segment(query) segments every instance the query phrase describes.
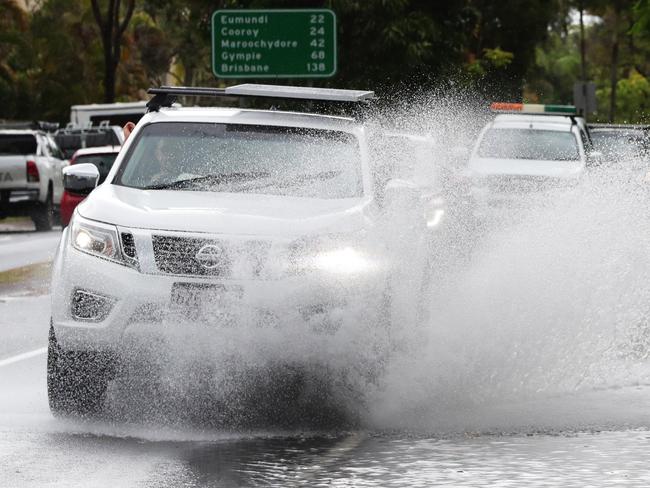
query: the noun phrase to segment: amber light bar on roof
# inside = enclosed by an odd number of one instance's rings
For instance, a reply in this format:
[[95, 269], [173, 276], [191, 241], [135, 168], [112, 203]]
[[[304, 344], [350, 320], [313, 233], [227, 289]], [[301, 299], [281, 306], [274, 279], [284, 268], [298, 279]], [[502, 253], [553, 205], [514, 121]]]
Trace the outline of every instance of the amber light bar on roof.
[[490, 107], [492, 111], [501, 112], [535, 113], [544, 114], [561, 114], [574, 115], [576, 114], [576, 110], [575, 106], [569, 105], [556, 105], [534, 104], [499, 102], [493, 102]]

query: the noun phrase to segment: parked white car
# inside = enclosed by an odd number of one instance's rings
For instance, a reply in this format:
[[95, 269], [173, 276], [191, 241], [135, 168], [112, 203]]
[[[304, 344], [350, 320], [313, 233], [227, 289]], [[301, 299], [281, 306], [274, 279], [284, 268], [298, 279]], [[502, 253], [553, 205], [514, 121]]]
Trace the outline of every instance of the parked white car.
[[[125, 343], [148, 343], [171, 329], [182, 337], [220, 336], [226, 328], [247, 322], [277, 327], [296, 322], [300, 331], [313, 331], [317, 340], [330, 334], [360, 335], [363, 343], [377, 341], [376, 354], [385, 353], [388, 281], [391, 268], [381, 245], [373, 239], [383, 213], [371, 172], [366, 127], [352, 118], [267, 110], [245, 110], [237, 108], [171, 108], [175, 95], [191, 89], [156, 91], [149, 113], [142, 118], [126, 142], [106, 180], [78, 206], [70, 225], [65, 229], [53, 266], [52, 307], [48, 368], [49, 400], [53, 412], [93, 412], [101, 409], [104, 393], [117, 365], [128, 360]], [[251, 85], [241, 85], [224, 90], [226, 94], [364, 102], [373, 92]], [[99, 175], [95, 166], [80, 164], [66, 168], [66, 189], [93, 188]], [[410, 199], [414, 190], [398, 182], [389, 183], [387, 200]], [[358, 321], [341, 322], [337, 317], [354, 307], [361, 311]], [[409, 297], [419, 296], [416, 276], [409, 276]], [[180, 320], [186, 323], [180, 328], [160, 325]], [[201, 95], [220, 94], [219, 90], [197, 89]], [[411, 204], [423, 227], [422, 210]], [[406, 247], [402, 250], [409, 261], [416, 258]], [[360, 324], [370, 325], [370, 334]]]
[[50, 134], [37, 130], [0, 130], [0, 218], [11, 216], [30, 216], [38, 231], [50, 230], [54, 223], [54, 216], [60, 202], [63, 190], [62, 171], [67, 162]]
[[546, 191], [575, 184], [585, 172], [592, 154], [589, 136], [583, 119], [572, 114], [540, 113], [524, 113], [500, 114], [482, 130], [470, 156], [468, 168], [472, 183], [472, 194], [478, 206], [507, 206], [521, 200], [523, 195], [528, 200]]

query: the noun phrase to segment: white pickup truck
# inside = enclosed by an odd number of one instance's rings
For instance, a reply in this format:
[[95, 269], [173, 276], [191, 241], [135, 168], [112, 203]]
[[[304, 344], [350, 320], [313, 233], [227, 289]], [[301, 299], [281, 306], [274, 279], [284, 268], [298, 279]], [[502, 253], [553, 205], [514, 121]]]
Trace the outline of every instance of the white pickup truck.
[[0, 130], [0, 218], [11, 216], [30, 216], [38, 231], [51, 230], [54, 223], [54, 213], [60, 202], [63, 190], [62, 169], [67, 163], [58, 147], [50, 135], [45, 132], [37, 130]]

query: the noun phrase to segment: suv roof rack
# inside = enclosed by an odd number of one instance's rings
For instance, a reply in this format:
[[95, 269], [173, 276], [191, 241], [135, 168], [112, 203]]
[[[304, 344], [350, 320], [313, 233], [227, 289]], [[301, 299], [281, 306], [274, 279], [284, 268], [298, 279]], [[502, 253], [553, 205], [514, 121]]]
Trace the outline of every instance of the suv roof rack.
[[54, 122], [40, 121], [0, 121], [0, 129], [5, 130], [32, 130], [48, 132], [52, 132], [56, 131], [59, 127], [59, 123]]
[[592, 129], [600, 129], [633, 130], [637, 130], [650, 131], [650, 125], [642, 124], [627, 124], [593, 123], [589, 123], [588, 127]]
[[178, 96], [223, 97], [250, 97], [328, 102], [366, 103], [376, 98], [373, 91], [322, 88], [291, 86], [256, 84], [242, 84], [224, 88], [187, 87], [181, 86], [162, 86], [158, 88], [150, 88], [147, 93], [155, 95], [147, 104], [147, 112], [157, 111], [162, 107], [170, 107], [176, 100]]

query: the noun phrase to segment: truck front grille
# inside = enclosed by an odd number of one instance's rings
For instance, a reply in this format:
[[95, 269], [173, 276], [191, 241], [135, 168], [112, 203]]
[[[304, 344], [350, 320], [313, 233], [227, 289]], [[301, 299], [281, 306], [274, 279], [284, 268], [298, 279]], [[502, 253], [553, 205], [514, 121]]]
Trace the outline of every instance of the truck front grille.
[[159, 271], [167, 274], [182, 275], [216, 276], [225, 278], [229, 277], [232, 266], [232, 259], [224, 243], [217, 240], [202, 238], [154, 235], [152, 239], [155, 262]]

